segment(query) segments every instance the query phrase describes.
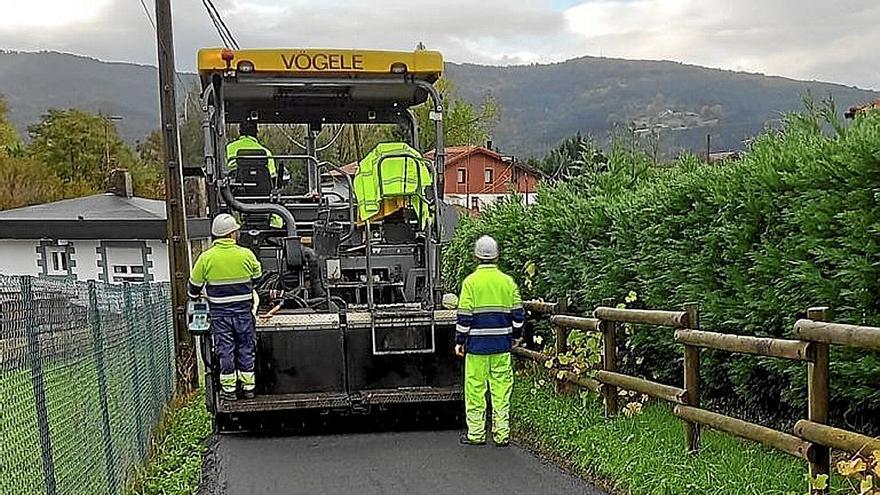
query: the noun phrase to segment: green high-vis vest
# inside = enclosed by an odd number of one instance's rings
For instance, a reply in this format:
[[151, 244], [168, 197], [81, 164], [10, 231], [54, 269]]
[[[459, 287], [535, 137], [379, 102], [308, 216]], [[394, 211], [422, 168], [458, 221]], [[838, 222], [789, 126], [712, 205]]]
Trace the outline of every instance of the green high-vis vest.
[[379, 143], [359, 164], [354, 180], [354, 192], [357, 199], [360, 221], [368, 221], [382, 211], [382, 202], [387, 199], [396, 198], [406, 198], [410, 200], [422, 225], [425, 225], [431, 214], [424, 200], [425, 189], [434, 182], [426, 161], [419, 152], [404, 142]]

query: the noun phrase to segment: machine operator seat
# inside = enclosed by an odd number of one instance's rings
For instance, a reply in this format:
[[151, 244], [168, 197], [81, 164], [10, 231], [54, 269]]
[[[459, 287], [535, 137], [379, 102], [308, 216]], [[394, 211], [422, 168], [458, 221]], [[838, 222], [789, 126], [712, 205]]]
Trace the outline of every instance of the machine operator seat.
[[253, 149], [243, 149], [236, 152], [236, 167], [234, 171], [236, 180], [236, 196], [248, 197], [251, 196], [269, 196], [273, 189], [272, 179], [269, 173], [268, 166], [268, 158], [265, 150]]
[[[234, 193], [236, 197], [245, 199], [249, 197], [267, 197], [273, 192], [273, 183], [268, 168], [268, 159], [265, 151], [257, 149], [241, 149], [236, 154], [234, 175], [235, 179]], [[242, 214], [243, 227], [248, 228], [266, 229], [270, 227], [270, 215], [258, 213]]]

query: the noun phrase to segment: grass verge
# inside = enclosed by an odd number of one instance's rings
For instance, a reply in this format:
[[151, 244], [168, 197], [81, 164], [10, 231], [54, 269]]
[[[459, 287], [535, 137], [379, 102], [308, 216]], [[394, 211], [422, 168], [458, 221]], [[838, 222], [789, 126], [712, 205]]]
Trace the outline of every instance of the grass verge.
[[[518, 371], [513, 400], [513, 425], [515, 437], [522, 443], [548, 458], [614, 492], [636, 495], [707, 494], [727, 495], [801, 495], [806, 493], [806, 463], [785, 454], [768, 450], [755, 443], [741, 440], [719, 432], [704, 430], [702, 436], [702, 450], [698, 456], [684, 454], [683, 422], [673, 416], [667, 404], [647, 404], [641, 413], [632, 417], [619, 417], [609, 421], [604, 419], [600, 400], [595, 394], [584, 392], [570, 397], [555, 393], [552, 380], [543, 371], [529, 368]], [[839, 494], [847, 493], [839, 479], [832, 483], [832, 493]]]
[[211, 435], [211, 418], [205, 407], [204, 391], [201, 389], [187, 398], [173, 403], [168, 409], [157, 432], [153, 453], [143, 470], [138, 473], [127, 493], [131, 495], [177, 495], [196, 493], [202, 471], [202, 461], [205, 450], [205, 440]]

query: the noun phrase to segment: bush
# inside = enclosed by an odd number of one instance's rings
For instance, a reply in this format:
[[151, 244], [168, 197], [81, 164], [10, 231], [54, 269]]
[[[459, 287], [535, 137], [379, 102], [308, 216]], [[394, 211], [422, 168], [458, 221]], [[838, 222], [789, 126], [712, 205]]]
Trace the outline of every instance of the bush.
[[[501, 268], [524, 283], [526, 264], [534, 263], [536, 270], [523, 294], [551, 299], [569, 294], [584, 312], [609, 296], [621, 301], [629, 291], [635, 291], [643, 308], [674, 308], [686, 301], [700, 301], [702, 328], [719, 332], [778, 337], [790, 337], [794, 322], [809, 306], [831, 306], [835, 320], [868, 325], [880, 325], [880, 121], [880, 113], [865, 115], [846, 127], [834, 118], [831, 106], [788, 116], [780, 130], [770, 130], [753, 140], [748, 154], [741, 161], [708, 167], [689, 155], [662, 166], [652, 166], [648, 156], [618, 148], [610, 153], [607, 171], [586, 179], [541, 188], [537, 205], [526, 208], [514, 200], [499, 203], [474, 220], [466, 220], [446, 250], [444, 276], [452, 290], [474, 266], [469, 253], [477, 236], [490, 233], [498, 240], [502, 250]], [[803, 365], [766, 358], [707, 352], [704, 359], [704, 395], [714, 406], [753, 419], [786, 425], [805, 415], [805, 373]], [[845, 426], [876, 431], [880, 408], [880, 356], [860, 350], [834, 348], [832, 360], [832, 418]], [[673, 343], [672, 331], [641, 329], [625, 342], [626, 370], [672, 384], [682, 383], [681, 349]]]

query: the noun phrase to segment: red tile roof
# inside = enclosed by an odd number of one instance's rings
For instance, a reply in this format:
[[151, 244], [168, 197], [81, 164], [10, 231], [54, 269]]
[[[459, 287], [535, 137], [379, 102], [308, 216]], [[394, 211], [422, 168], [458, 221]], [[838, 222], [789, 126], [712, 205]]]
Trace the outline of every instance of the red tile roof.
[[[353, 176], [357, 173], [358, 162], [354, 162], [341, 166], [340, 169], [346, 174]], [[342, 175], [338, 171], [334, 169], [330, 169], [329, 175], [336, 177]]]
[[865, 113], [873, 109], [880, 109], [880, 100], [875, 100], [877, 101], [870, 102], [863, 105], [851, 107], [846, 113], [845, 111], [845, 117], [852, 119], [857, 115]]
[[[453, 146], [445, 148], [446, 154], [446, 165], [450, 166], [463, 159], [476, 153], [484, 154], [500, 161], [504, 160], [506, 157], [494, 151], [484, 147], [470, 145], [472, 146]], [[522, 163], [514, 161], [514, 166], [525, 171], [540, 177], [542, 173]], [[344, 172], [353, 176], [357, 171], [358, 162], [354, 162], [340, 167]], [[432, 160], [435, 154], [433, 150], [423, 154], [427, 158]], [[335, 170], [331, 170], [329, 175], [334, 176], [340, 175]]]
[[[475, 146], [454, 146], [445, 148], [447, 154], [446, 163], [447, 165], [451, 165], [460, 160], [477, 153], [482, 153], [498, 160], [502, 160], [503, 156], [492, 150], [479, 146]], [[428, 158], [433, 158], [435, 152], [431, 151], [424, 155]]]

